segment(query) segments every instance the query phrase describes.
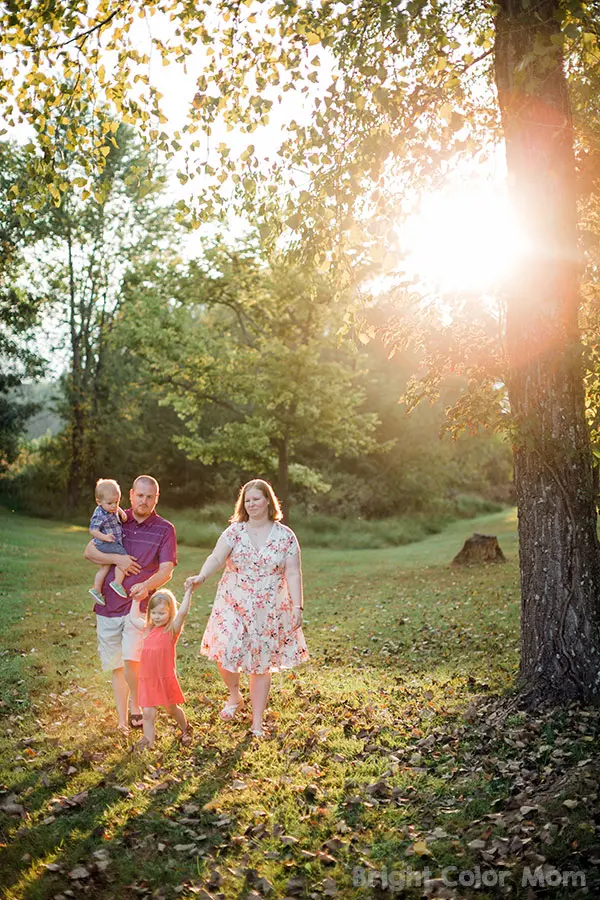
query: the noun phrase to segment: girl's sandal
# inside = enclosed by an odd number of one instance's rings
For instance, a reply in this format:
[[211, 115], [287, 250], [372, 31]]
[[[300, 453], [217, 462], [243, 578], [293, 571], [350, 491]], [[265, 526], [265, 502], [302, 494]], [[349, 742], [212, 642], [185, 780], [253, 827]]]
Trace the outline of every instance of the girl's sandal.
[[193, 738], [193, 731], [192, 726], [188, 723], [185, 729], [181, 733], [179, 740], [182, 746], [187, 746], [191, 745]]
[[249, 734], [254, 738], [259, 740], [268, 737], [268, 733], [262, 729], [250, 729]]
[[243, 709], [245, 702], [243, 698], [235, 704], [230, 703], [225, 705], [219, 714], [220, 718], [224, 721], [233, 721], [236, 717], [237, 713]]
[[146, 737], [143, 737], [134, 745], [133, 750], [136, 752], [141, 752], [152, 749], [152, 746]]
[[129, 723], [130, 727], [139, 729], [143, 727], [143, 713], [135, 713], [129, 712]]

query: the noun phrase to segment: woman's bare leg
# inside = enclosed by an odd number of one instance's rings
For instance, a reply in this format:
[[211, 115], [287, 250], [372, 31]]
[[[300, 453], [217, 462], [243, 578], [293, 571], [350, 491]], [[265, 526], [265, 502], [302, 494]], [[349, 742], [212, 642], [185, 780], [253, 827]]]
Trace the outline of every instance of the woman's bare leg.
[[240, 672], [232, 672], [223, 668], [219, 662], [218, 665], [218, 670], [229, 692], [228, 705], [232, 705], [239, 704], [243, 699], [239, 688], [240, 678]]
[[252, 709], [252, 731], [262, 731], [262, 724], [264, 712], [267, 705], [271, 683], [271, 673], [263, 674], [251, 674], [249, 678], [249, 686]]

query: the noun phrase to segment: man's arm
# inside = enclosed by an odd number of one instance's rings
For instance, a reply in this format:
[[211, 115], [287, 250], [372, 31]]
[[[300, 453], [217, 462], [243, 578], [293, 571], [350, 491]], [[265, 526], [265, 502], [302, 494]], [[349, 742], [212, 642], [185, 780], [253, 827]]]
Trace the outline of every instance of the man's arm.
[[126, 574], [139, 574], [141, 567], [137, 562], [134, 557], [116, 553], [115, 554], [105, 553], [97, 549], [91, 540], [84, 550], [84, 557], [97, 565], [115, 565], [125, 570]]
[[[140, 601], [144, 600], [152, 593], [165, 584], [171, 579], [175, 563], [171, 560], [160, 563], [158, 570], [146, 580], [137, 584], [132, 586], [130, 590], [130, 596]], [[110, 554], [101, 554], [104, 556], [110, 556]]]

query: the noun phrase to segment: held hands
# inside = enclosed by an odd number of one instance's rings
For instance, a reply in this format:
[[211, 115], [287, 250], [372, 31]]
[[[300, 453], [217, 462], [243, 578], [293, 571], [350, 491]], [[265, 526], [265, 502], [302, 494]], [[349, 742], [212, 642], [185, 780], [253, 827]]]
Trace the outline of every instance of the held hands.
[[131, 597], [138, 602], [140, 602], [147, 598], [149, 591], [146, 582], [141, 582], [131, 587], [130, 592]]
[[204, 577], [199, 574], [198, 575], [189, 577], [185, 580], [184, 585], [184, 589], [187, 594], [188, 591], [192, 592], [201, 585], [205, 581]]

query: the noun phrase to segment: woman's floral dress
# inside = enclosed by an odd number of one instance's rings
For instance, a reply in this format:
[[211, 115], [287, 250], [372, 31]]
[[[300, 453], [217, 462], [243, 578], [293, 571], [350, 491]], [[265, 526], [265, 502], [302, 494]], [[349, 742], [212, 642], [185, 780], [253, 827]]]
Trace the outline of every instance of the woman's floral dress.
[[292, 667], [307, 660], [309, 656], [302, 628], [292, 631], [293, 616], [292, 603], [285, 575], [286, 558], [299, 554], [298, 540], [292, 530], [279, 522], [274, 522], [267, 541], [258, 551], [251, 542], [246, 523], [234, 523], [220, 535], [231, 548], [202, 641], [201, 653], [209, 658], [218, 662], [228, 671], [262, 674]]

